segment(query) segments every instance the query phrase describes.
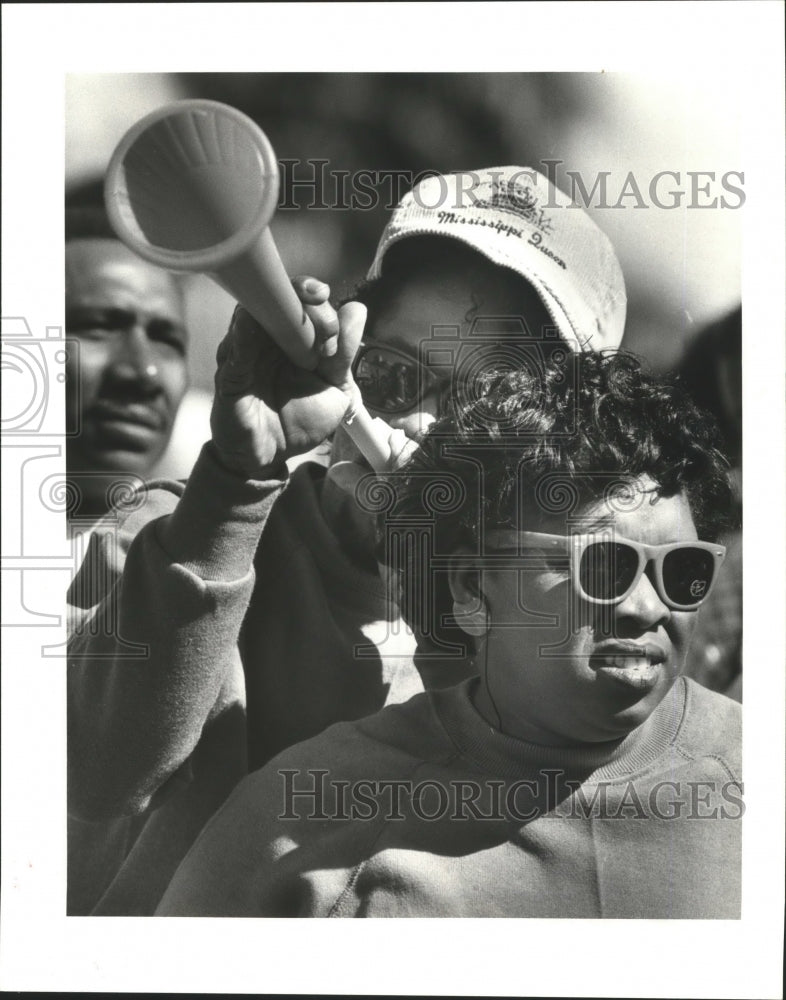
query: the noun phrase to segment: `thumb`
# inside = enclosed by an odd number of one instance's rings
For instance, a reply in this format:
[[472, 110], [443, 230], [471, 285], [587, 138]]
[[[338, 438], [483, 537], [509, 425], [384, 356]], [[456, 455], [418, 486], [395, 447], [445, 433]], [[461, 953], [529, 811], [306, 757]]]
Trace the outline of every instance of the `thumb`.
[[352, 384], [351, 367], [363, 335], [367, 314], [366, 306], [357, 302], [347, 302], [338, 310], [339, 330], [338, 340], [335, 354], [331, 357], [322, 359], [320, 369], [325, 377], [334, 384], [345, 390]]

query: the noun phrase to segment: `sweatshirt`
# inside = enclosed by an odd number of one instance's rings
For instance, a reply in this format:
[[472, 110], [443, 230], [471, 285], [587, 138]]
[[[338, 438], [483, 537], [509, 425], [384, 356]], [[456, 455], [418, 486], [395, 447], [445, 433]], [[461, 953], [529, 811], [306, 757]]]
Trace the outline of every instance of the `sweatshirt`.
[[361, 717], [424, 690], [413, 661], [414, 639], [389, 601], [380, 576], [359, 569], [344, 554], [321, 514], [320, 490], [325, 468], [310, 463], [299, 466], [289, 481], [283, 463], [264, 481], [246, 482], [223, 469], [206, 444], [187, 483], [155, 482], [95, 530], [83, 565], [69, 592], [71, 626], [68, 687], [69, 862], [68, 913], [150, 914], [195, 835], [241, 777], [293, 743], [316, 734], [337, 721]]
[[445, 690], [424, 693], [358, 722], [341, 724], [280, 756], [242, 782], [204, 831], [178, 870], [157, 911], [159, 915], [365, 917], [740, 918], [740, 832], [743, 809], [740, 778], [740, 706], [681, 677], [643, 725], [619, 742], [570, 748], [542, 747], [496, 732], [473, 707], [474, 679]]

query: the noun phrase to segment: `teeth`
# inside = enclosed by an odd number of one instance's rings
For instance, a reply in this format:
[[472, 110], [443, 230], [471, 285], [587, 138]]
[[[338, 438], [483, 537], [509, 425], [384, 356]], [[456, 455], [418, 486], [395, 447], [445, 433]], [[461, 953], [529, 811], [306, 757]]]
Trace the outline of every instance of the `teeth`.
[[602, 663], [604, 668], [610, 676], [614, 676], [620, 682], [641, 690], [649, 689], [657, 680], [660, 671], [658, 665], [646, 657], [639, 657], [620, 655], [604, 657]]
[[647, 667], [650, 661], [645, 657], [636, 657], [621, 655], [609, 657], [607, 661], [611, 666], [622, 669], [641, 670]]

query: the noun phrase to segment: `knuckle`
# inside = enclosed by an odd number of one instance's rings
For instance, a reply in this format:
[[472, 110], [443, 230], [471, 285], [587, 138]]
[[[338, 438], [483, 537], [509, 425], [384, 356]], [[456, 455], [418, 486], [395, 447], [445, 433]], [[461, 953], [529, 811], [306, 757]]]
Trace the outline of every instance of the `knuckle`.
[[306, 305], [305, 309], [314, 326], [316, 336], [321, 340], [326, 340], [332, 337], [338, 336], [340, 327], [337, 313], [329, 303], [324, 303], [317, 305]]

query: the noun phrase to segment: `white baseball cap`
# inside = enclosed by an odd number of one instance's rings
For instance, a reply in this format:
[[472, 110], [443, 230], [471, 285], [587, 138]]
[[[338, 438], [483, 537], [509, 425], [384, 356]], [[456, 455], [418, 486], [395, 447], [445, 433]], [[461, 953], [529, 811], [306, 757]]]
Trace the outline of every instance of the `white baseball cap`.
[[507, 166], [428, 176], [403, 197], [385, 228], [367, 276], [369, 281], [381, 276], [385, 253], [396, 242], [416, 235], [436, 235], [459, 239], [495, 263], [513, 270], [534, 285], [565, 342], [575, 351], [618, 349], [623, 336], [627, 302], [623, 275], [611, 242], [581, 206], [574, 203], [541, 173], [527, 167]]

